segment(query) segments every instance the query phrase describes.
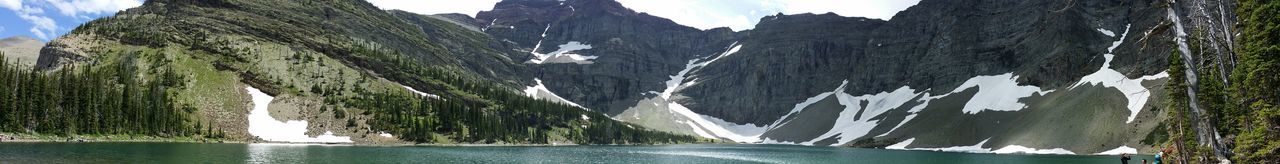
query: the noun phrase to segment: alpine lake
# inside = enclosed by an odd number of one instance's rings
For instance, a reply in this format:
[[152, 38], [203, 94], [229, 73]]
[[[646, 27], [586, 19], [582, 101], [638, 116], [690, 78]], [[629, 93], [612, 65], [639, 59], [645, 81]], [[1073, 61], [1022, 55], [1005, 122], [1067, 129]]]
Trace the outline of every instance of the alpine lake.
[[[692, 145], [628, 146], [455, 146], [355, 146], [333, 145], [257, 144], [143, 143], [0, 143], [0, 163], [675, 163], [679, 164], [692, 163], [867, 163], [871, 164], [924, 163], [973, 164], [1032, 163], [1036, 164], [1055, 163], [1072, 164], [1119, 163], [1119, 156], [1075, 155], [1021, 155], [965, 153], [874, 149], [780, 145], [720, 144]], [[1143, 159], [1153, 159], [1148, 155], [1135, 155], [1130, 163], [1139, 163]]]

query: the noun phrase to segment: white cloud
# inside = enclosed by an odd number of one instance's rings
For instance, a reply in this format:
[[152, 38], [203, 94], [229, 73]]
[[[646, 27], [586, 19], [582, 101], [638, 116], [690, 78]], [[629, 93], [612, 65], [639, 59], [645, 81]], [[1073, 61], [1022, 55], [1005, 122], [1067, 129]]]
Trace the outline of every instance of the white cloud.
[[784, 9], [781, 13], [788, 14], [813, 13], [823, 13], [830, 12], [844, 16], [873, 18], [888, 20], [898, 12], [917, 4], [920, 0], [765, 0], [771, 5], [777, 6]]
[[143, 5], [141, 0], [137, 0], [43, 0], [59, 10], [61, 14], [68, 16], [75, 17], [80, 16], [80, 14], [107, 14]]
[[722, 27], [729, 27], [735, 30], [741, 30], [753, 28], [758, 19], [761, 17], [775, 13], [782, 9], [768, 4], [764, 1], [720, 0], [702, 0], [698, 1], [680, 0], [618, 0], [622, 5], [634, 10], [669, 19], [680, 24], [701, 29], [708, 29]]
[[[722, 27], [729, 27], [735, 30], [752, 29], [761, 17], [778, 13], [792, 14], [809, 13], [823, 13], [832, 12], [843, 16], [888, 19], [898, 12], [916, 4], [920, 0], [618, 0], [622, 5], [637, 11], [670, 19], [676, 23], [701, 29], [708, 29]], [[419, 0], [415, 1], [407, 0], [366, 0], [382, 9], [398, 9], [420, 14], [461, 13], [474, 16], [477, 12], [489, 10], [500, 0]]]
[[55, 33], [58, 28], [55, 21], [52, 19], [43, 15], [44, 11], [43, 9], [30, 6], [24, 6], [19, 9], [14, 11], [20, 18], [29, 22], [32, 26], [29, 30], [32, 34], [39, 38], [47, 40], [56, 35]]
[[45, 13], [45, 9], [52, 10], [56, 10], [66, 17], [86, 21], [90, 20], [94, 17], [102, 15], [111, 14], [118, 11], [143, 5], [141, 0], [24, 0], [0, 0], [0, 7], [8, 9], [14, 12], [21, 19], [31, 24], [29, 31], [33, 35], [41, 39], [48, 40], [58, 36], [59, 30], [64, 28], [59, 27], [57, 21]]
[[1, 7], [12, 10], [20, 10], [22, 6], [22, 0], [0, 0], [0, 7]]
[[5, 27], [1, 26], [0, 27], [0, 32], [3, 32], [7, 29]]
[[499, 0], [367, 0], [367, 2], [386, 10], [397, 9], [419, 14], [425, 14], [458, 13], [470, 15], [474, 17], [479, 11], [486, 11], [492, 9]]
[[702, 29], [707, 29], [721, 27], [729, 27], [735, 30], [752, 29], [761, 17], [778, 13], [790, 14], [813, 13], [826, 13], [831, 12], [842, 16], [875, 18], [880, 19], [889, 19], [898, 12], [916, 4], [920, 0], [769, 0], [753, 1], [731, 0], [702, 0], [698, 1], [680, 0], [617, 0], [624, 5], [634, 10], [670, 19], [681, 24]]

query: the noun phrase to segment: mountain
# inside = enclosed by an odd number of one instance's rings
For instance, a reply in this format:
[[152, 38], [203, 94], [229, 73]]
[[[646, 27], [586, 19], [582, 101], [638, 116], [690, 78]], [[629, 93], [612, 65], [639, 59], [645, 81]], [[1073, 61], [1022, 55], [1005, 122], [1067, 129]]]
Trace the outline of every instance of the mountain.
[[[513, 46], [467, 26], [455, 17], [418, 15], [400, 11], [384, 11], [364, 1], [335, 0], [325, 1], [306, 0], [248, 1], [224, 0], [190, 1], [155, 0], [106, 18], [92, 21], [51, 42], [41, 54], [39, 67], [44, 70], [62, 72], [93, 69], [138, 68], [146, 71], [122, 71], [111, 79], [135, 79], [144, 82], [169, 80], [182, 85], [161, 88], [164, 94], [156, 95], [191, 113], [165, 116], [179, 118], [176, 129], [218, 131], [206, 134], [179, 133], [199, 137], [225, 137], [232, 140], [271, 142], [439, 143], [640, 144], [699, 142], [697, 138], [654, 131], [609, 119], [605, 115], [562, 104], [525, 97], [515, 86], [526, 81], [527, 67], [519, 62], [528, 55], [514, 50]], [[75, 96], [60, 96], [48, 101], [57, 102], [76, 101]], [[82, 114], [64, 117], [87, 117]]]
[[44, 46], [44, 42], [33, 38], [22, 36], [17, 36], [1, 39], [0, 40], [0, 52], [10, 61], [14, 61], [22, 65], [29, 66], [34, 66], [39, 56], [40, 48]]
[[[477, 13], [477, 21], [487, 25], [481, 28], [493, 37], [515, 44], [529, 56], [516, 60], [530, 67], [531, 75], [526, 77], [526, 83], [538, 78], [561, 97], [581, 104], [588, 109], [613, 114], [620, 113], [645, 96], [639, 94], [651, 91], [660, 91], [672, 72], [679, 71], [690, 59], [720, 52], [723, 46], [729, 45], [736, 35], [726, 27], [704, 31], [680, 25], [667, 19], [633, 11], [614, 1], [571, 0], [567, 1], [548, 0], [500, 1], [493, 10]], [[530, 87], [537, 84], [525, 83]]]
[[[1152, 3], [1113, 1], [1034, 2], [1026, 1], [957, 1], [925, 0], [888, 20], [847, 17], [830, 14], [777, 15], [766, 17], [752, 30], [733, 32], [727, 29], [697, 30], [627, 9], [612, 1], [509, 0], [498, 3], [493, 10], [479, 13], [476, 21], [487, 34], [512, 43], [536, 56], [525, 63], [535, 73], [534, 78], [560, 99], [611, 115], [616, 119], [669, 131], [743, 142], [785, 143], [815, 145], [885, 146], [898, 142], [902, 148], [935, 148], [977, 145], [990, 151], [1004, 148], [1063, 149], [1075, 153], [1096, 153], [1121, 147], [1138, 147], [1146, 151], [1155, 142], [1144, 140], [1167, 116], [1159, 110], [1168, 67], [1167, 57], [1173, 50], [1173, 32], [1158, 30], [1165, 28], [1165, 9]], [[586, 60], [550, 60], [562, 55]]]
[[[739, 142], [1003, 153], [1103, 154], [1153, 152], [1165, 145], [1193, 137], [1212, 154], [1225, 154], [1223, 133], [1257, 142], [1271, 135], [1263, 130], [1226, 130], [1250, 120], [1224, 99], [1240, 97], [1266, 101], [1267, 72], [1266, 47], [1252, 46], [1251, 60], [1234, 73], [1233, 38], [1229, 3], [1097, 0], [1050, 1], [980, 0], [924, 0], [887, 20], [820, 14], [773, 15], [762, 18], [753, 30], [735, 31], [725, 28], [701, 30], [632, 10], [613, 0], [505, 0], [473, 17], [460, 14], [421, 15], [402, 11], [384, 11], [361, 1], [244, 1], [222, 0], [188, 1], [155, 0], [108, 18], [95, 20], [49, 43], [41, 52], [38, 68], [53, 71], [115, 63], [134, 63], [144, 68], [173, 69], [190, 83], [168, 96], [197, 110], [195, 118], [240, 139], [252, 140], [252, 113], [227, 109], [250, 109], [250, 100], [268, 99], [271, 118], [309, 121], [305, 134], [353, 137], [354, 142], [487, 143], [590, 143], [594, 144], [696, 142], [691, 136]], [[1223, 87], [1241, 81], [1252, 87]], [[1233, 90], [1253, 93], [1228, 97]], [[1268, 26], [1244, 26], [1260, 32]], [[1246, 147], [1246, 151], [1265, 152], [1262, 148]], [[1267, 39], [1250, 33], [1253, 41]], [[1254, 108], [1271, 109], [1264, 103]]]

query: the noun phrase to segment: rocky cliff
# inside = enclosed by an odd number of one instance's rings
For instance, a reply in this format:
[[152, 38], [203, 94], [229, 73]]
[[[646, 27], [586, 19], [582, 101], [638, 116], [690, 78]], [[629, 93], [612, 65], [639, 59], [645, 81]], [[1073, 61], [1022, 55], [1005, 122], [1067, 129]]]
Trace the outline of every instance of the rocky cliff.
[[[629, 9], [612, 0], [506, 0], [472, 18], [455, 14], [425, 16], [400, 11], [370, 12], [372, 5], [340, 1], [316, 7], [300, 1], [295, 5], [274, 6], [255, 1], [150, 1], [143, 8], [126, 11], [111, 20], [138, 20], [129, 23], [91, 22], [90, 27], [52, 42], [41, 59], [42, 67], [92, 60], [91, 47], [60, 43], [91, 42], [102, 36], [129, 45], [164, 47], [166, 43], [254, 43], [262, 41], [290, 48], [286, 53], [321, 54], [352, 66], [351, 72], [372, 71], [392, 84], [403, 84], [433, 93], [454, 93], [457, 86], [436, 85], [437, 81], [404, 75], [395, 67], [380, 67], [364, 56], [348, 56], [345, 47], [361, 47], [396, 53], [434, 67], [449, 68], [457, 76], [493, 82], [537, 98], [551, 100], [607, 114], [615, 119], [665, 131], [751, 143], [775, 143], [1014, 153], [1068, 153], [1089, 154], [1151, 148], [1153, 132], [1167, 116], [1161, 109], [1164, 82], [1168, 81], [1168, 55], [1176, 48], [1166, 2], [1153, 0], [1130, 1], [1114, 0], [1031, 1], [925, 0], [887, 20], [847, 17], [830, 14], [775, 15], [763, 18], [753, 30], [733, 31], [727, 28], [700, 30]], [[313, 86], [303, 82], [314, 75], [248, 71], [257, 76], [274, 77], [282, 88]], [[241, 61], [233, 69], [278, 68], [260, 58], [232, 58], [217, 61]], [[272, 49], [252, 46], [206, 47], [190, 44], [194, 49], [215, 52], [246, 49], [256, 52]], [[92, 33], [88, 30], [136, 29], [160, 30], [168, 33]], [[173, 33], [220, 34], [215, 38], [167, 35]], [[153, 27], [147, 25], [167, 20], [200, 20]], [[463, 94], [445, 94], [445, 98], [470, 98]], [[317, 69], [308, 67], [285, 67], [289, 70]]]
[[[755, 29], [737, 32], [720, 29], [700, 31], [620, 7], [612, 1], [507, 0], [496, 5], [494, 10], [479, 13], [477, 20], [490, 35], [514, 43], [535, 56], [556, 53], [590, 56], [589, 62], [526, 62], [551, 92], [568, 101], [611, 114], [617, 119], [661, 129], [744, 142], [790, 143], [820, 145], [868, 145], [898, 143], [904, 148], [927, 148], [976, 145], [991, 152], [1003, 148], [1060, 148], [1076, 153], [1096, 153], [1120, 147], [1142, 147], [1153, 143], [1141, 141], [1165, 118], [1156, 97], [1161, 96], [1168, 54], [1174, 50], [1163, 2], [1099, 0], [1057, 1], [959, 1], [925, 0], [888, 20], [844, 17], [832, 14], [777, 15], [761, 18]], [[578, 44], [589, 45], [589, 49], [558, 51]]]

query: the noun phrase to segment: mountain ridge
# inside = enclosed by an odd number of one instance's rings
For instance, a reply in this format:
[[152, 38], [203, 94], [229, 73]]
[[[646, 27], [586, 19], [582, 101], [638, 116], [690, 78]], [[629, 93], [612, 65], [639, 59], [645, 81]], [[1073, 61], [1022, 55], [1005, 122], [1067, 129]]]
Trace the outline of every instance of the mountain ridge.
[[[404, 88], [494, 110], [515, 108], [493, 97], [479, 96], [497, 91], [524, 91], [526, 96], [580, 106], [610, 118], [662, 131], [742, 142], [875, 147], [895, 145], [903, 149], [926, 149], [974, 145], [991, 151], [1003, 148], [1062, 149], [1073, 153], [1092, 154], [1124, 146], [1150, 151], [1155, 143], [1144, 142], [1168, 115], [1160, 110], [1168, 54], [1174, 51], [1172, 32], [1156, 30], [1168, 26], [1161, 6], [1151, 3], [1105, 0], [1071, 2], [1027, 1], [925, 0], [885, 21], [826, 13], [764, 16], [754, 29], [735, 32], [727, 28], [701, 30], [629, 9], [613, 0], [506, 0], [472, 18], [459, 14], [422, 15], [399, 11], [384, 11], [357, 1], [316, 5], [309, 1], [287, 1], [295, 5], [277, 5], [253, 1], [150, 1], [144, 7], [123, 12], [111, 20], [144, 20], [140, 23], [92, 22], [45, 47], [40, 66], [56, 70], [58, 63], [79, 63], [102, 60], [82, 52], [96, 49], [71, 43], [99, 43], [130, 45], [143, 49], [189, 44], [195, 52], [212, 52], [214, 64], [224, 70], [237, 71], [254, 86], [272, 94], [298, 95], [303, 102], [328, 104], [348, 98], [362, 101], [363, 87], [392, 91]], [[374, 114], [360, 116], [366, 128], [391, 124]], [[299, 108], [300, 118], [331, 121], [325, 114]], [[168, 34], [184, 33], [194, 28], [197, 33], [228, 35], [205, 38]], [[307, 65], [313, 55], [323, 56], [318, 67]], [[373, 134], [373, 130], [357, 130], [338, 135]], [[161, 20], [177, 20], [172, 24], [150, 27]], [[275, 68], [269, 71], [244, 71], [257, 68]], [[134, 31], [118, 34], [112, 31], [145, 30], [160, 32]], [[477, 88], [468, 83], [493, 84]], [[321, 72], [295, 75], [290, 72]], [[252, 46], [262, 41], [270, 46]]]

